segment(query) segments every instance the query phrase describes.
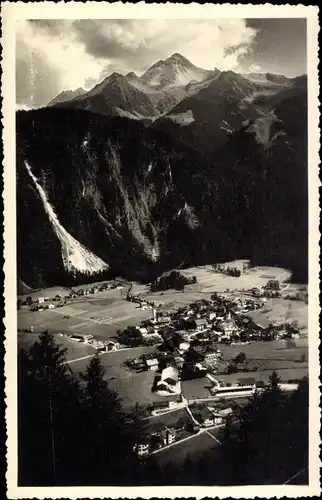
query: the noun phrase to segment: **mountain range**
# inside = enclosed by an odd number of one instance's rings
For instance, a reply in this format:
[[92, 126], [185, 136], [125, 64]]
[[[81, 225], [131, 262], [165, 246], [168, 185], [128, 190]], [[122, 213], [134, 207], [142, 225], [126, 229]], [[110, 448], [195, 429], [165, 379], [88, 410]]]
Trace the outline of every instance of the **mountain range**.
[[306, 75], [290, 79], [282, 75], [212, 71], [197, 68], [179, 53], [155, 63], [142, 75], [113, 73], [89, 91], [63, 92], [43, 109], [17, 112], [17, 236], [18, 278], [27, 286], [37, 287], [52, 284], [73, 284], [84, 280], [119, 274], [132, 278], [146, 280], [171, 267], [206, 263], [245, 257], [259, 264], [267, 263], [289, 267], [298, 279], [307, 279], [307, 88]]

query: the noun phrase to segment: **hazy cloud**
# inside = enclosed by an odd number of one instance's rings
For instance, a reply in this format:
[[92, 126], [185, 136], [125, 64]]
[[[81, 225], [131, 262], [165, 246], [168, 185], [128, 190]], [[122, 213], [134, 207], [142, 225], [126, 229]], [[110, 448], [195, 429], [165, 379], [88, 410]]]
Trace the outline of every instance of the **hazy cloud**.
[[249, 67], [249, 71], [252, 72], [257, 72], [261, 71], [261, 66], [255, 63], [251, 64]]
[[[17, 67], [17, 103], [36, 107], [45, 104], [62, 90], [81, 87], [90, 88], [114, 71], [125, 73], [133, 70], [139, 75], [159, 59], [163, 59], [178, 51], [196, 65], [206, 69], [212, 69], [244, 71], [253, 66], [261, 64], [258, 53], [258, 48], [261, 42], [255, 22], [251, 24], [242, 19], [221, 19], [183, 20], [163, 19], [91, 20], [33, 20], [17, 22]], [[252, 48], [257, 45], [257, 59]], [[264, 31], [262, 22], [260, 29]]]

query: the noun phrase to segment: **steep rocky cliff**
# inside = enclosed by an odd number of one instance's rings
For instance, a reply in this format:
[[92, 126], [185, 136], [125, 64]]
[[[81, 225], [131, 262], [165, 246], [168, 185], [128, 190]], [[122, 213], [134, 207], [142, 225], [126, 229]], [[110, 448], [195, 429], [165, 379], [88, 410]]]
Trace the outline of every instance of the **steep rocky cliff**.
[[217, 261], [242, 256], [250, 257], [257, 261], [288, 265], [305, 276], [306, 259], [307, 197], [305, 144], [306, 140], [306, 94], [301, 97], [282, 102], [264, 123], [253, 122], [231, 135], [228, 143], [214, 154], [211, 162], [207, 161], [196, 151], [165, 133], [133, 120], [117, 117], [106, 117], [85, 111], [53, 108], [17, 113], [17, 164], [18, 276], [29, 286], [70, 283], [111, 274], [122, 274], [132, 278], [148, 279], [167, 267]]

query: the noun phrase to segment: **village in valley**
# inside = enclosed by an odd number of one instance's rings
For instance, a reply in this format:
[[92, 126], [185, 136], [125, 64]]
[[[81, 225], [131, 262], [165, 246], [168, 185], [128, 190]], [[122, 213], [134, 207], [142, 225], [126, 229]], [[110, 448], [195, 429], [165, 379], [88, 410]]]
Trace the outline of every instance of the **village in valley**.
[[253, 267], [246, 260], [229, 263], [167, 272], [148, 286], [120, 279], [70, 288], [59, 287], [25, 294], [18, 297], [18, 341], [21, 346], [30, 345], [45, 328], [57, 337], [57, 342], [67, 347], [68, 364], [71, 371], [77, 374], [83, 371], [89, 359], [99, 352], [111, 388], [117, 390], [125, 407], [140, 407], [147, 428], [145, 441], [137, 444], [136, 450], [139, 456], [154, 454], [158, 460], [182, 460], [189, 453], [205, 452], [209, 448], [220, 444], [220, 434], [228, 418], [232, 423], [242, 404], [257, 391], [264, 391], [274, 370], [279, 374], [282, 390], [292, 392], [298, 387], [299, 380], [308, 373], [307, 304], [307, 286], [291, 283], [291, 273], [283, 269], [272, 267]]

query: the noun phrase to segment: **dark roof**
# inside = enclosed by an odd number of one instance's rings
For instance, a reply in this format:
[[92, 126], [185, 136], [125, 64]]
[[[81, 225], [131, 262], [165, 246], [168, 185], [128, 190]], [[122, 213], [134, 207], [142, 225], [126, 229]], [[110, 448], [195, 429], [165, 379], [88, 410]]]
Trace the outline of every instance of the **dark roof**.
[[238, 384], [242, 386], [250, 385], [254, 385], [255, 383], [255, 378], [247, 377], [246, 378], [242, 378], [238, 380]]
[[196, 319], [194, 320], [197, 325], [203, 324], [207, 323], [207, 320], [204, 318], [199, 318], [201, 319]]
[[256, 381], [256, 387], [266, 387], [266, 383], [265, 385], [264, 381], [260, 380], [258, 381]]
[[204, 355], [207, 349], [207, 346], [203, 345], [200, 345], [196, 344], [191, 346], [195, 352], [200, 353], [198, 354]]
[[168, 400], [166, 401], [154, 401], [153, 403], [153, 407], [167, 407], [169, 406], [169, 402]]
[[191, 405], [190, 408], [197, 421], [201, 422], [209, 418], [212, 419], [214, 417], [212, 413], [206, 406], [200, 405]]

